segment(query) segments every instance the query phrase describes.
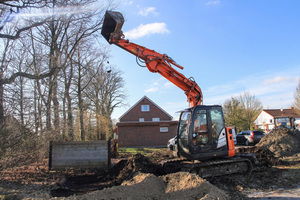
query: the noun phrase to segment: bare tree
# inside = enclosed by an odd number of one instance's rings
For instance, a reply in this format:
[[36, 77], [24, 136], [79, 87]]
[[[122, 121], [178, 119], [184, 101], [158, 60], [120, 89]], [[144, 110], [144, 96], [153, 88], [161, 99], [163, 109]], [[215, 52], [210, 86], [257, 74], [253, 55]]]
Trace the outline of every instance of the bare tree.
[[[49, 48], [49, 70], [56, 69], [50, 78], [47, 85], [48, 91], [48, 96], [46, 102], [47, 107], [46, 122], [46, 126], [48, 130], [52, 130], [52, 115], [53, 117], [53, 124], [56, 133], [60, 133], [60, 101], [58, 97], [59, 90], [58, 83], [61, 75], [65, 76], [66, 80], [72, 77], [66, 77], [66, 72], [71, 70], [67, 68], [71, 66], [67, 64], [72, 57], [76, 49], [82, 40], [92, 36], [96, 32], [100, 30], [103, 18], [98, 16], [104, 14], [104, 7], [93, 10], [87, 8], [96, 1], [82, 1], [66, 0], [64, 1], [53, 1], [50, 9], [46, 9], [46, 12], [51, 12], [55, 13], [57, 9], [65, 8], [67, 14], [53, 15], [51, 21], [45, 23], [36, 29], [38, 34], [36, 40]], [[65, 86], [66, 91], [65, 95], [68, 96], [68, 92], [70, 85], [70, 80]], [[59, 70], [63, 68], [63, 71]]]
[[239, 96], [242, 107], [244, 115], [244, 119], [246, 123], [247, 129], [252, 129], [254, 125], [253, 124], [254, 121], [261, 111], [263, 107], [261, 101], [254, 96], [256, 95], [252, 95], [248, 92], [243, 92], [245, 93]]
[[296, 110], [297, 109], [300, 114], [300, 79], [297, 88], [296, 86], [296, 91], [294, 93], [294, 97], [293, 108], [294, 106]]
[[[19, 71], [14, 67], [15, 71], [8, 71], [10, 59], [8, 51], [11, 43], [18, 41], [16, 38], [21, 38], [20, 35], [14, 38], [3, 37], [6, 42], [7, 50], [2, 52], [1, 67], [3, 73], [0, 74], [0, 86], [4, 85], [13, 83], [17, 77], [24, 77], [19, 79], [18, 87], [22, 87], [20, 84], [24, 85], [24, 78], [32, 79], [36, 80], [28, 82], [34, 86], [32, 92], [34, 99], [33, 105], [36, 132], [44, 129], [43, 123], [44, 119], [47, 131], [53, 128], [58, 135], [61, 131], [61, 124], [60, 114], [63, 114], [63, 127], [72, 138], [73, 130], [73, 116], [72, 112], [74, 105], [74, 100], [71, 96], [72, 89], [75, 85], [74, 81], [74, 54], [76, 49], [86, 41], [93, 39], [93, 35], [101, 29], [104, 11], [112, 6], [112, 1], [106, 1], [109, 3], [91, 7], [97, 0], [89, 0], [79, 1], [75, 0], [29, 1], [20, 1], [0, 3], [2, 17], [7, 18], [7, 21], [2, 23], [3, 26], [0, 31], [9, 30], [9, 28], [14, 28], [21, 25], [38, 23], [42, 21], [44, 22], [38, 26], [22, 30], [22, 39], [27, 37], [30, 44], [26, 48], [30, 57], [27, 62], [26, 67]], [[44, 13], [46, 17], [35, 17], [31, 20], [23, 18], [19, 13], [29, 13], [32, 8]], [[3, 112], [3, 93], [0, 87], [0, 119]], [[8, 8], [19, 9], [17, 13], [12, 13], [8, 16], [4, 14]], [[15, 31], [7, 32], [7, 35], [14, 36]], [[10, 26], [12, 21], [16, 22], [13, 27]], [[21, 20], [25, 23], [16, 23]]]
[[[60, 132], [73, 141], [76, 115], [74, 111], [79, 110], [80, 123], [82, 132], [81, 139], [98, 139], [94, 137], [85, 137], [89, 135], [85, 131], [95, 132], [97, 128], [94, 123], [95, 113], [95, 104], [87, 97], [88, 89], [98, 75], [99, 67], [107, 58], [107, 52], [100, 48], [96, 50], [92, 45], [97, 45], [94, 38], [101, 28], [105, 10], [111, 8], [111, 0], [99, 2], [98, 6], [91, 6], [96, 0], [22, 0], [18, 1], [0, 1], [0, 37], [1, 43], [0, 48], [0, 117], [1, 123], [5, 114], [12, 114], [14, 117], [9, 117], [14, 123], [7, 121], [0, 128], [1, 137], [0, 154], [4, 157], [9, 154], [1, 154], [3, 147], [9, 149], [13, 156], [15, 152], [21, 152], [27, 147], [31, 155], [41, 151], [39, 147], [50, 139], [62, 139]], [[114, 95], [106, 94], [103, 98], [106, 106], [98, 107], [99, 121], [103, 124], [111, 124], [110, 116], [114, 107], [120, 105], [122, 95], [104, 85], [104, 89], [111, 91]], [[25, 124], [19, 127], [21, 131], [17, 130], [14, 135], [6, 128], [6, 124], [18, 125]], [[107, 133], [111, 130], [110, 126], [103, 126], [101, 130], [102, 135], [106, 134], [106, 138], [109, 138]], [[44, 16], [27, 17], [23, 14], [35, 13], [44, 13]], [[112, 79], [108, 79], [103, 84], [115, 84]], [[94, 49], [99, 53], [95, 58], [88, 56], [94, 53]], [[36, 138], [35, 134], [48, 133]], [[29, 120], [32, 130], [27, 129]], [[104, 59], [99, 59], [99, 55], [103, 55]], [[111, 77], [113, 74], [104, 73]], [[7, 131], [4, 135], [2, 130]], [[92, 47], [87, 48], [90, 43]], [[27, 162], [27, 157], [23, 157]], [[10, 144], [5, 146], [1, 144]]]
[[237, 131], [246, 130], [250, 129], [249, 130], [253, 129], [253, 123], [255, 119], [261, 111], [262, 109], [262, 103], [254, 96], [256, 95], [252, 95], [248, 92], [245, 92], [238, 97], [231, 97], [231, 99], [226, 101], [225, 102], [223, 106], [225, 120], [227, 125], [235, 127]]
[[224, 119], [225, 117], [226, 126], [232, 126], [237, 130], [235, 131], [240, 131], [245, 128], [245, 123], [243, 119], [243, 111], [240, 100], [239, 99], [235, 97], [231, 97], [231, 99], [225, 101], [225, 102], [223, 105]]
[[73, 70], [74, 72], [73, 62], [71, 58], [69, 64], [70, 67], [67, 67], [67, 66], [63, 69], [64, 83], [63, 105], [63, 137], [66, 138], [68, 137], [71, 140], [75, 139], [74, 138], [73, 117], [72, 108], [72, 101], [70, 89], [71, 89], [72, 81], [74, 73]]
[[9, 70], [9, 65], [14, 61], [13, 56], [12, 58], [13, 53], [11, 53], [14, 49], [11, 41], [7, 39], [5, 39], [4, 47], [2, 52], [1, 54], [1, 58], [0, 63], [1, 61], [0, 72], [0, 121], [3, 119], [4, 115], [3, 101], [4, 89], [4, 85], [13, 83], [17, 77], [22, 77], [30, 79], [43, 79], [43, 78], [51, 76], [54, 72], [54, 70], [45, 73], [37, 74], [31, 74], [26, 72], [26, 70], [24, 71], [13, 72], [12, 70]]
[[19, 39], [21, 34], [22, 33], [31, 29], [35, 27], [37, 27], [41, 25], [47, 21], [46, 19], [41, 20], [41, 21], [29, 23], [17, 23], [16, 17], [17, 18], [22, 12], [23, 10], [25, 14], [29, 9], [38, 9], [47, 6], [50, 1], [46, 0], [23, 0], [17, 1], [9, 0], [5, 0], [0, 2], [0, 32], [1, 32], [8, 23], [14, 24], [15, 26], [15, 31], [12, 33], [0, 33], [0, 37], [0, 38], [4, 38], [8, 39], [13, 40]]
[[[124, 81], [122, 77], [122, 72], [116, 68], [109, 66], [105, 65], [106, 58], [104, 56], [102, 62], [100, 60], [97, 68], [90, 68], [95, 71], [90, 71], [90, 74], [96, 74], [95, 78], [90, 83], [87, 90], [85, 91], [86, 95], [91, 103], [92, 111], [95, 113], [97, 130], [96, 128], [97, 135], [97, 139], [107, 139], [111, 137], [112, 133], [112, 124], [111, 115], [115, 108], [124, 105], [126, 97], [124, 90]], [[97, 70], [97, 74], [95, 70]]]
[[81, 48], [76, 50], [76, 57], [74, 57], [73, 63], [76, 69], [75, 81], [76, 85], [76, 92], [78, 104], [79, 126], [80, 124], [80, 137], [83, 142], [86, 138], [84, 119], [84, 113], [88, 108], [88, 106], [85, 100], [84, 92], [93, 79], [96, 75], [88, 76], [88, 72], [91, 68], [95, 67], [95, 62], [97, 59], [94, 55], [96, 54], [92, 54], [86, 50], [92, 47], [87, 43], [86, 42], [85, 46], [81, 45]]

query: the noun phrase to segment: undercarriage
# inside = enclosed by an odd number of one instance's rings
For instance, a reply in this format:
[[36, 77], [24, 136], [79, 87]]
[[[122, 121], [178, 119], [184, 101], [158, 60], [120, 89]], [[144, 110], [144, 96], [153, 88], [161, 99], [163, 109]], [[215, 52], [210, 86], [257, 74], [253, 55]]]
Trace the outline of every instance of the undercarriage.
[[214, 177], [237, 173], [243, 174], [250, 175], [253, 169], [252, 163], [249, 158], [241, 157], [230, 157], [232, 158], [218, 159], [203, 161], [193, 160], [193, 161], [185, 159], [176, 159], [164, 161], [160, 164], [162, 164], [163, 171], [165, 174], [174, 173], [179, 171], [183, 171], [197, 174], [203, 178]]

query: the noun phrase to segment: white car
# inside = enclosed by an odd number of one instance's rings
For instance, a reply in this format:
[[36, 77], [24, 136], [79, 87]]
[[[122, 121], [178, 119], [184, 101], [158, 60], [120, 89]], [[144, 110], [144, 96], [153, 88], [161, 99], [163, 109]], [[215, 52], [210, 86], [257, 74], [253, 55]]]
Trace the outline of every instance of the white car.
[[175, 137], [170, 139], [167, 144], [167, 148], [171, 150], [175, 149], [174, 148], [175, 142], [175, 140], [177, 136], [175, 136]]
[[232, 127], [232, 132], [234, 140], [234, 144], [237, 144], [236, 135], [235, 129], [233, 128]]

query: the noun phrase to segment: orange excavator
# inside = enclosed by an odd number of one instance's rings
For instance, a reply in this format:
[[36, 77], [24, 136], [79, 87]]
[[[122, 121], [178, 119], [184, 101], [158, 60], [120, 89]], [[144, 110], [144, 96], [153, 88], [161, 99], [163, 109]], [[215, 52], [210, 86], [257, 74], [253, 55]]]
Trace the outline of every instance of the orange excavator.
[[131, 42], [126, 39], [122, 31], [122, 27], [124, 23], [123, 15], [119, 12], [111, 11], [106, 11], [101, 32], [103, 36], [110, 44], [114, 44], [135, 56], [139, 65], [144, 64], [150, 72], [158, 73], [183, 90], [190, 105], [188, 109], [181, 111], [174, 148], [174, 154], [180, 158], [164, 161], [162, 164], [165, 173], [169, 173], [183, 170], [197, 173], [203, 177], [207, 177], [235, 173], [248, 173], [252, 171], [252, 165], [253, 155], [236, 155], [232, 128], [226, 127], [221, 106], [217, 105], [203, 105], [203, 98], [202, 91], [193, 78], [188, 78], [174, 69], [174, 66], [180, 69], [184, 69], [171, 58], [165, 54], [161, 54], [155, 51]]

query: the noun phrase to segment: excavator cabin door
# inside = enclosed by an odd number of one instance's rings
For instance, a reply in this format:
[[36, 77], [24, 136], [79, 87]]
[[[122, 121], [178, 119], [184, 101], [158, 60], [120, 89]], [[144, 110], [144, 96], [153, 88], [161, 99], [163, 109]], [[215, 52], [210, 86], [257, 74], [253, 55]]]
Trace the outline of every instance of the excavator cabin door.
[[178, 145], [178, 152], [180, 155], [189, 159], [202, 159], [209, 158], [215, 156], [223, 156], [227, 153], [227, 147], [226, 130], [221, 106], [196, 106], [182, 112], [179, 122], [177, 139]]

